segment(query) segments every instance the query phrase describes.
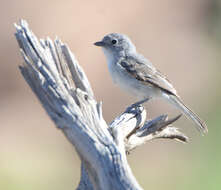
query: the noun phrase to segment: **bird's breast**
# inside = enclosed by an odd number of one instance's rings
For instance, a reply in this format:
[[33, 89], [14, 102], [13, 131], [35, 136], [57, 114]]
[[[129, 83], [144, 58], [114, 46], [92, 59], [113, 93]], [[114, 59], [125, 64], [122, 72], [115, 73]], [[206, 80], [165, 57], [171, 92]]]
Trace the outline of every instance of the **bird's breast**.
[[115, 62], [111, 61], [113, 62], [108, 62], [108, 69], [111, 75], [113, 82], [119, 86], [120, 88], [139, 99], [156, 97], [156, 96], [158, 92], [151, 84], [145, 84], [135, 78], [131, 75], [123, 68]]

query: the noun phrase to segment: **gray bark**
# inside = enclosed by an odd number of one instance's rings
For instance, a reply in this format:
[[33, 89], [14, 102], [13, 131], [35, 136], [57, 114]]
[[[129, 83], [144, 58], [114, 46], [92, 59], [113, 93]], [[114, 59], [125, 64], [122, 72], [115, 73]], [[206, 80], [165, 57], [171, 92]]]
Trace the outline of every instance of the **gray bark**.
[[17, 26], [15, 23], [16, 31], [15, 35], [24, 61], [19, 67], [22, 74], [26, 81], [45, 109], [47, 113], [54, 122], [58, 129], [62, 131], [69, 141], [75, 148], [81, 160], [81, 179], [77, 190], [93, 189], [102, 190], [124, 190], [129, 189], [138, 190], [142, 189], [133, 175], [126, 158], [127, 154], [135, 148], [143, 144], [148, 141], [159, 138], [165, 138], [178, 140], [183, 142], [187, 142], [188, 138], [176, 128], [170, 125], [181, 116], [168, 120], [167, 115], [160, 116], [152, 120], [146, 120], [146, 111], [141, 104], [134, 104], [130, 106], [119, 116], [108, 125], [103, 118], [102, 113], [102, 104], [96, 101], [90, 84], [83, 70], [68, 47], [57, 39], [54, 42], [48, 38], [44, 40], [39, 41], [29, 28], [26, 21], [21, 20]]

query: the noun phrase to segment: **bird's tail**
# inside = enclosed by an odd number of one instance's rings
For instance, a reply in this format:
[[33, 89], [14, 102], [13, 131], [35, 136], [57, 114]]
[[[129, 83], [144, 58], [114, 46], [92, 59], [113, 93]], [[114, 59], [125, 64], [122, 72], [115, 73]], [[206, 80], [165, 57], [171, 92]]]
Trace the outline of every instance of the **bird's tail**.
[[202, 133], [207, 133], [208, 131], [207, 127], [204, 121], [203, 121], [192, 111], [182, 102], [180, 98], [174, 95], [169, 95], [169, 99], [172, 104], [182, 111], [183, 114], [188, 118], [193, 120], [197, 125], [197, 129]]

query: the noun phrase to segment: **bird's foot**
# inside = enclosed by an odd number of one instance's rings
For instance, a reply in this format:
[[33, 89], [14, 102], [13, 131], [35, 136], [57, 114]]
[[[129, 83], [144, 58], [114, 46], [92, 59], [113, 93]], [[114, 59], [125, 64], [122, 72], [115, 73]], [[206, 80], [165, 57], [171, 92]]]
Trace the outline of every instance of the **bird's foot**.
[[137, 107], [146, 102], [150, 100], [150, 98], [146, 98], [142, 100], [135, 103], [130, 106], [132, 107]]

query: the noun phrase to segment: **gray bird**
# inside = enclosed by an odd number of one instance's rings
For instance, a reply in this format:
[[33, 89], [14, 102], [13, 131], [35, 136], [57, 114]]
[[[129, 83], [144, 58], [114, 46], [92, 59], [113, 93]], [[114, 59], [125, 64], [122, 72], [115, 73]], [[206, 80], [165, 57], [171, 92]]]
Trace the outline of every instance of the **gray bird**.
[[136, 51], [136, 47], [126, 35], [116, 33], [112, 33], [107, 35], [100, 41], [93, 44], [101, 47], [106, 57], [108, 65], [108, 68], [113, 80], [113, 82], [120, 86], [120, 87], [141, 100], [146, 99], [158, 98], [162, 98], [170, 103], [177, 108], [188, 118], [192, 119], [197, 125], [200, 132], [207, 133], [207, 127], [205, 123], [192, 111], [185, 105], [177, 94], [176, 90], [163, 74], [162, 74], [154, 67], [150, 61], [146, 59], [140, 54]]

